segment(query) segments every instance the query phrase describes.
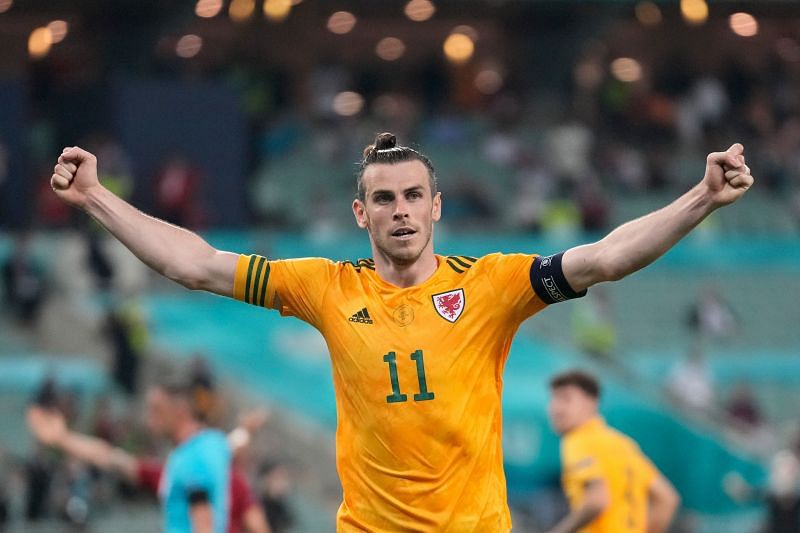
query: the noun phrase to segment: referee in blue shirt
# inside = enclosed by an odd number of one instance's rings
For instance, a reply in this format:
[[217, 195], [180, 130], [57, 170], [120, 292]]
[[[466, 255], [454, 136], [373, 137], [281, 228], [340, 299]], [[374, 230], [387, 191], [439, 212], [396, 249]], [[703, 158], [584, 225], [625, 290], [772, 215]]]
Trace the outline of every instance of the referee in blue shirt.
[[176, 446], [167, 459], [159, 488], [159, 496], [164, 508], [164, 533], [225, 533], [228, 527], [231, 451], [225, 434], [219, 430], [206, 427], [201, 415], [193, 404], [192, 387], [188, 382], [178, 379], [161, 382], [149, 388], [147, 396], [147, 423], [151, 431], [167, 438]]

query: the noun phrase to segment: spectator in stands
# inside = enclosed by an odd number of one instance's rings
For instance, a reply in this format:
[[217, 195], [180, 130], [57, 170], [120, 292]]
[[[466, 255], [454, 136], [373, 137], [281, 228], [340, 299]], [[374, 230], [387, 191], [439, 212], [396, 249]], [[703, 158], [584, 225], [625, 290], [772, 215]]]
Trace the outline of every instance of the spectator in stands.
[[199, 204], [202, 171], [183, 154], [175, 152], [167, 156], [164, 162], [156, 173], [154, 180], [155, 212], [156, 216], [172, 223], [185, 227], [196, 228], [200, 226], [203, 216]]
[[105, 332], [111, 344], [113, 357], [111, 374], [114, 382], [123, 391], [130, 396], [136, 395], [139, 390], [139, 369], [146, 345], [147, 331], [142, 319], [137, 310], [131, 303], [113, 308], [106, 316]]
[[715, 287], [709, 286], [701, 291], [697, 300], [691, 307], [688, 320], [691, 329], [701, 340], [723, 341], [735, 336], [739, 330], [739, 319], [732, 306]]
[[572, 321], [574, 341], [583, 353], [601, 362], [612, 362], [617, 335], [613, 312], [608, 293], [604, 287], [598, 287], [592, 292], [591, 297], [584, 298], [573, 307]]
[[710, 369], [708, 367], [702, 350], [699, 345], [695, 345], [685, 359], [676, 363], [670, 372], [666, 385], [668, 395], [676, 404], [691, 412], [698, 413], [707, 413], [713, 406], [715, 398]]
[[288, 496], [291, 489], [291, 477], [288, 468], [283, 464], [272, 461], [267, 461], [261, 466], [259, 480], [261, 503], [268, 519], [271, 531], [275, 533], [284, 533], [291, 530], [294, 523], [294, 517], [288, 500]]
[[46, 295], [46, 281], [43, 267], [33, 254], [31, 247], [32, 236], [27, 230], [14, 235], [14, 246], [10, 256], [3, 266], [3, 280], [4, 290], [9, 308], [20, 324], [26, 327], [33, 327], [36, 323]]

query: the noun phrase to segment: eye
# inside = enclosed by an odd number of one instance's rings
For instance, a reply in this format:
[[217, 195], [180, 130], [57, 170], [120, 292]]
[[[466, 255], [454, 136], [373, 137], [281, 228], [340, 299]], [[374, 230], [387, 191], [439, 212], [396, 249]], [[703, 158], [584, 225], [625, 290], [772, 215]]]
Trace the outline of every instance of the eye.
[[390, 203], [392, 199], [391, 195], [387, 194], [379, 194], [374, 197], [374, 201], [379, 204], [385, 204]]
[[407, 197], [410, 199], [421, 199], [423, 194], [419, 191], [412, 191], [408, 193]]

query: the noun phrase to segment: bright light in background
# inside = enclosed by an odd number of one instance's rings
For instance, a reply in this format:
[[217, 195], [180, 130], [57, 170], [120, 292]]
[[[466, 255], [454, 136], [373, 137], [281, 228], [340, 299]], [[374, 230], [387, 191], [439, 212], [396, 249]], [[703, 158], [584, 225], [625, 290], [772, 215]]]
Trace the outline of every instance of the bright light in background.
[[273, 22], [280, 22], [284, 20], [289, 16], [292, 6], [291, 0], [264, 0], [263, 9], [263, 13], [267, 19]]
[[223, 6], [222, 0], [198, 0], [195, 9], [195, 14], [200, 17], [205, 18], [210, 18], [219, 14]]
[[682, 16], [686, 22], [692, 25], [699, 25], [705, 23], [708, 17], [709, 9], [705, 0], [681, 0], [680, 5]]
[[181, 37], [177, 42], [175, 49], [177, 55], [182, 58], [191, 58], [196, 56], [202, 48], [202, 38], [197, 35], [189, 34]]
[[457, 33], [463, 34], [468, 37], [474, 42], [478, 41], [479, 35], [476, 29], [471, 26], [467, 25], [461, 25], [454, 27], [450, 34]]
[[64, 40], [68, 33], [68, 22], [61, 20], [54, 20], [49, 23], [47, 27], [51, 34], [52, 43], [55, 44], [60, 42]]
[[382, 59], [389, 61], [393, 61], [398, 59], [403, 56], [406, 48], [402, 40], [394, 37], [386, 37], [377, 43], [376, 48], [376, 54]]
[[29, 37], [28, 46], [29, 55], [35, 59], [39, 59], [45, 57], [49, 52], [53, 43], [52, 36], [50, 29], [46, 27], [40, 27], [33, 30]]
[[364, 105], [364, 98], [358, 93], [350, 91], [345, 91], [336, 95], [333, 101], [333, 108], [334, 112], [342, 116], [352, 116], [358, 114], [362, 109]]
[[255, 0], [232, 0], [229, 6], [229, 15], [232, 20], [236, 22], [243, 22], [251, 17], [255, 10]]
[[800, 61], [800, 44], [793, 39], [785, 37], [778, 40], [776, 44], [776, 49], [779, 56], [787, 62], [796, 62]]
[[339, 11], [334, 13], [329, 17], [327, 25], [328, 30], [336, 34], [346, 34], [352, 31], [357, 21], [356, 17], [352, 13], [345, 11]]
[[751, 37], [757, 35], [759, 29], [757, 20], [750, 14], [742, 12], [731, 14], [729, 21], [731, 30], [736, 34], [743, 37]]
[[646, 26], [654, 26], [660, 24], [662, 21], [662, 14], [660, 8], [654, 3], [650, 1], [644, 1], [637, 4], [635, 8], [636, 19], [642, 24]]
[[7, 11], [11, 8], [13, 4], [13, 0], [0, 0], [0, 13], [6, 12]]
[[426, 21], [434, 15], [436, 9], [433, 3], [429, 0], [410, 0], [406, 5], [404, 10], [405, 14], [410, 20], [418, 22]]
[[631, 58], [624, 57], [614, 60], [611, 64], [611, 73], [619, 80], [623, 82], [634, 82], [641, 79], [642, 69], [639, 63]]
[[473, 55], [475, 46], [473, 39], [462, 33], [452, 33], [445, 41], [443, 47], [445, 55], [450, 62], [457, 64], [461, 64], [467, 62]]
[[497, 93], [502, 88], [504, 80], [502, 75], [497, 70], [490, 68], [482, 70], [475, 76], [474, 83], [478, 91], [486, 95], [491, 95]]

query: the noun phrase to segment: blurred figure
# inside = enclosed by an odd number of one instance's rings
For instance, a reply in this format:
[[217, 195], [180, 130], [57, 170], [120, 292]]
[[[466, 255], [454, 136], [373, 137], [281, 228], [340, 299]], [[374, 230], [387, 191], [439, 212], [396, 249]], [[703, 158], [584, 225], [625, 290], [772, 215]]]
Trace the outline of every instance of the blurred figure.
[[294, 523], [294, 517], [288, 501], [288, 496], [291, 489], [291, 478], [289, 470], [285, 465], [275, 462], [265, 462], [260, 469], [259, 482], [261, 504], [268, 519], [271, 531], [275, 533], [284, 533], [291, 530]]
[[105, 332], [111, 345], [113, 358], [112, 365], [112, 376], [114, 383], [129, 396], [135, 396], [139, 390], [139, 368], [144, 357], [148, 334], [144, 319], [133, 301], [129, 301], [124, 304], [116, 306], [106, 316]]
[[574, 306], [572, 316], [573, 338], [576, 344], [581, 351], [594, 359], [606, 363], [613, 363], [613, 352], [616, 345], [617, 333], [609, 296], [606, 287], [597, 287], [590, 296], [581, 300]]
[[[63, 415], [56, 410], [39, 406], [34, 406], [28, 409], [27, 418], [28, 426], [39, 442], [58, 449], [71, 456], [105, 471], [110, 471], [122, 475], [125, 480], [154, 494], [160, 494], [160, 485], [169, 481], [164, 477], [165, 464], [157, 459], [137, 457], [101, 438], [89, 436], [70, 430]], [[237, 469], [232, 469], [229, 489], [230, 497], [228, 533], [269, 533], [266, 521], [248, 483], [245, 475]], [[250, 435], [262, 425], [266, 419], [259, 410], [243, 415], [241, 425], [229, 434], [228, 441], [234, 455], [250, 442]]]
[[177, 153], [171, 153], [156, 173], [154, 180], [155, 215], [167, 221], [183, 226], [192, 227], [198, 227], [202, 220], [202, 213], [198, 203], [202, 173], [185, 155]]
[[689, 324], [694, 333], [702, 339], [717, 341], [724, 341], [737, 334], [739, 329], [739, 319], [731, 305], [715, 287], [706, 287], [700, 294], [697, 300], [690, 309], [689, 316]]
[[3, 284], [8, 306], [19, 323], [27, 328], [35, 325], [45, 299], [46, 283], [43, 267], [34, 256], [31, 247], [32, 235], [27, 230], [14, 235], [14, 245], [10, 256], [3, 266]]
[[730, 497], [740, 503], [751, 501], [763, 501], [767, 507], [767, 518], [763, 528], [763, 533], [797, 533], [800, 529], [800, 492], [797, 487], [800, 482], [800, 463], [797, 458], [792, 452], [784, 450], [774, 455], [771, 461], [767, 486], [762, 488], [754, 487], [745, 481], [741, 475], [735, 472], [726, 475], [723, 481], [723, 488]]
[[667, 395], [677, 404], [690, 411], [701, 413], [707, 413], [713, 406], [715, 397], [710, 370], [707, 365], [702, 349], [699, 345], [695, 345], [688, 356], [683, 360], [676, 363], [671, 370], [667, 379], [666, 388]]
[[593, 376], [577, 370], [561, 373], [550, 380], [551, 397], [548, 412], [554, 430], [561, 436], [562, 483], [570, 505], [570, 514], [551, 529], [551, 533], [615, 533], [626, 532], [657, 533], [667, 531], [681, 499], [674, 488], [642, 452], [634, 441], [608, 426], [598, 412], [600, 386]]

